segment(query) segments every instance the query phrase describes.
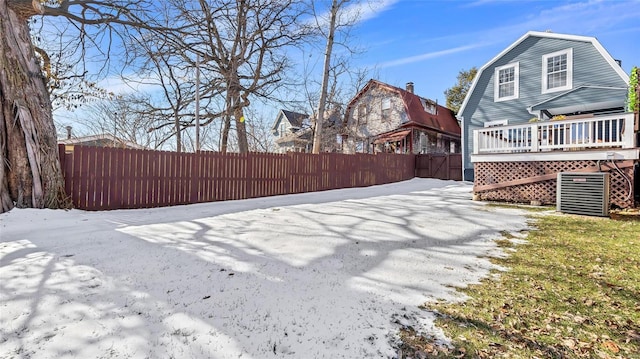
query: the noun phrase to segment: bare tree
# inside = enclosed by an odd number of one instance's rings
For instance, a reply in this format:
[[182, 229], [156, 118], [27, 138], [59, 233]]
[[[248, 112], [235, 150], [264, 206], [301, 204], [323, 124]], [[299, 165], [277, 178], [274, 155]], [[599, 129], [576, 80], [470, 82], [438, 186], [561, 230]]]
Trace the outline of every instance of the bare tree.
[[172, 131], [168, 129], [153, 131], [147, 130], [153, 127], [157, 121], [153, 114], [147, 111], [148, 107], [149, 99], [141, 94], [129, 94], [114, 97], [113, 99], [93, 102], [87, 106], [86, 117], [82, 120], [77, 121], [84, 127], [86, 134], [111, 134], [115, 137], [135, 143], [149, 148], [156, 149], [162, 148], [166, 141], [172, 137]]
[[171, 41], [166, 37], [153, 36], [153, 33], [145, 33], [144, 36], [131, 38], [127, 46], [129, 50], [129, 71], [136, 74], [135, 78], [123, 76], [126, 82], [137, 82], [146, 85], [152, 85], [160, 95], [160, 101], [148, 101], [144, 112], [156, 118], [156, 124], [148, 129], [154, 131], [161, 130], [169, 126], [174, 126], [171, 134], [175, 136], [176, 152], [182, 152], [183, 142], [181, 136], [184, 128], [189, 125], [187, 121], [193, 117], [193, 111], [190, 107], [194, 100], [196, 89], [193, 80], [189, 75], [191, 71], [184, 61], [183, 51], [177, 52]]
[[[337, 77], [345, 70], [344, 64], [332, 64], [333, 52], [333, 47], [336, 40], [337, 31], [341, 34], [341, 40], [339, 44], [349, 51], [350, 51], [347, 41], [349, 37], [349, 30], [356, 24], [359, 19], [361, 14], [357, 11], [355, 6], [361, 1], [353, 0], [332, 0], [328, 13], [323, 16], [318, 15], [316, 11], [316, 5], [319, 3], [314, 2], [312, 6], [317, 27], [323, 38], [326, 39], [322, 77], [322, 81], [317, 108], [314, 132], [313, 153], [319, 153], [322, 149], [322, 142], [328, 138], [323, 133], [323, 129], [326, 119], [325, 113], [330, 96], [336, 98], [336, 91], [338, 84]], [[335, 117], [338, 110], [334, 103], [329, 112], [331, 117]], [[330, 85], [332, 74], [334, 77], [333, 85]], [[336, 137], [332, 133], [330, 137]]]
[[263, 114], [249, 108], [248, 108], [246, 113], [252, 118], [251, 122], [247, 124], [247, 136], [249, 151], [254, 152], [274, 152], [275, 146], [271, 133], [271, 126], [270, 119], [265, 118]]
[[72, 111], [94, 100], [109, 98], [114, 95], [97, 85], [98, 74], [91, 74], [87, 69], [87, 64], [91, 59], [83, 59], [83, 47], [78, 42], [75, 29], [69, 21], [64, 23], [47, 21], [51, 17], [34, 17], [29, 20], [32, 39], [36, 56], [39, 60], [47, 86], [54, 111], [64, 109]]
[[[218, 67], [200, 63], [208, 56], [201, 54], [202, 48], [195, 47], [206, 38], [210, 38], [209, 29], [205, 24], [207, 16], [197, 11], [202, 10], [201, 3], [193, 2], [174, 1], [163, 3], [163, 10], [157, 17], [157, 21], [163, 23], [165, 27], [176, 26], [183, 30], [175, 33], [167, 32], [159, 37], [154, 29], [140, 29], [140, 36], [132, 37], [126, 44], [127, 52], [127, 75], [122, 76], [127, 83], [136, 82], [150, 88], [155, 94], [153, 102], [149, 102], [147, 111], [155, 115], [157, 122], [152, 130], [162, 130], [169, 126], [173, 126], [172, 134], [176, 139], [176, 150], [181, 153], [184, 142], [182, 136], [193, 137], [193, 129], [196, 125], [196, 117], [198, 117], [198, 133], [208, 134], [202, 139], [213, 141], [212, 135], [218, 131], [206, 130], [207, 126], [212, 126], [215, 120], [223, 121], [230, 129], [230, 117], [227, 110], [224, 83]], [[207, 147], [219, 147], [210, 143]], [[229, 139], [226, 131], [225, 142]], [[196, 82], [196, 73], [200, 79]]]
[[[279, 1], [261, 0], [200, 0], [196, 3], [187, 3], [177, 0], [172, 0], [174, 10], [191, 30], [189, 36], [174, 39], [176, 48], [198, 55], [202, 61], [200, 68], [204, 74], [209, 73], [209, 77], [219, 90], [208, 89], [210, 94], [217, 94], [225, 104], [223, 113], [211, 112], [202, 125], [207, 125], [216, 118], [222, 119], [223, 124], [221, 150], [225, 153], [228, 148], [229, 132], [233, 125], [236, 130], [237, 145], [240, 152], [249, 152], [247, 136], [247, 118], [246, 110], [251, 103], [252, 98], [270, 98], [279, 85], [289, 64], [286, 55], [285, 50], [305, 36], [304, 28], [298, 25], [300, 16], [303, 14], [300, 0], [283, 0]], [[201, 88], [203, 92], [207, 93], [207, 88]]]
[[[93, 41], [100, 30], [110, 35], [116, 35], [117, 26], [151, 26], [152, 20], [140, 18], [153, 7], [155, 1], [148, 0], [0, 0], [0, 195], [0, 212], [8, 211], [15, 205], [20, 207], [55, 208], [68, 205], [58, 153], [56, 133], [52, 115], [52, 106], [46, 82], [32, 43], [27, 19], [41, 15], [63, 18], [73, 23], [79, 34], [78, 38], [81, 46], [97, 45]], [[89, 33], [91, 27], [98, 32]]]
[[350, 0], [332, 0], [329, 18], [329, 30], [327, 35], [326, 48], [324, 55], [324, 61], [322, 81], [320, 96], [318, 104], [317, 117], [315, 124], [313, 147], [312, 153], [318, 154], [320, 151], [322, 140], [322, 133], [324, 118], [325, 103], [326, 101], [332, 52], [336, 27], [336, 22], [340, 6]]

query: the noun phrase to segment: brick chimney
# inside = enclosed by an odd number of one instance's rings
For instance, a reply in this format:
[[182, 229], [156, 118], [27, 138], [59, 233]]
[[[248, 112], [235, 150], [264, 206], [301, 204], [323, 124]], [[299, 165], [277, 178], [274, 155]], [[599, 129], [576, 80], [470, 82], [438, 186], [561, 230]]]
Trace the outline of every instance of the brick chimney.
[[412, 82], [407, 82], [406, 85], [406, 91], [407, 91], [413, 94], [414, 92], [414, 83]]

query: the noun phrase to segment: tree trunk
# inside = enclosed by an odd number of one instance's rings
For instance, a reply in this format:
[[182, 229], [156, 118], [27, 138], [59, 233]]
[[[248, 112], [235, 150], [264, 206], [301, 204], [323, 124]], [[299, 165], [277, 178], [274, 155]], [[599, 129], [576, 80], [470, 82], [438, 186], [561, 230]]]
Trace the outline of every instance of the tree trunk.
[[231, 118], [228, 112], [229, 111], [224, 115], [221, 146], [220, 150], [223, 154], [228, 152], [228, 146], [229, 134], [231, 123]]
[[238, 141], [238, 147], [240, 153], [248, 153], [248, 145], [246, 127], [246, 122], [244, 117], [243, 108], [242, 106], [236, 106], [234, 110], [234, 115], [236, 123], [236, 129]]
[[5, 0], [0, 0], [0, 51], [0, 177], [0, 213], [8, 211], [13, 207], [54, 208], [68, 207], [69, 202], [64, 191], [64, 181], [60, 164], [57, 145], [57, 137], [52, 115], [52, 107], [44, 79], [31, 42], [27, 21], [29, 13], [20, 8], [19, 15], [9, 5], [23, 6], [25, 2], [15, 1], [10, 3]]
[[228, 148], [229, 134], [231, 126], [231, 118], [232, 112], [231, 107], [232, 101], [229, 93], [227, 90], [225, 101], [225, 112], [223, 118], [222, 141], [220, 150], [223, 154], [228, 152]]
[[320, 96], [314, 133], [313, 146], [312, 153], [316, 154], [320, 153], [322, 147], [324, 112], [326, 105], [327, 92], [332, 51], [336, 27], [336, 19], [339, 8], [337, 0], [333, 0], [330, 15], [329, 32], [327, 40], [325, 55], [323, 70], [323, 76]]
[[241, 96], [241, 87], [236, 66], [234, 63], [232, 67], [229, 83], [228, 93], [236, 127], [237, 140], [239, 153], [248, 153], [248, 145], [245, 119], [243, 110], [248, 102], [247, 99], [248, 94]]

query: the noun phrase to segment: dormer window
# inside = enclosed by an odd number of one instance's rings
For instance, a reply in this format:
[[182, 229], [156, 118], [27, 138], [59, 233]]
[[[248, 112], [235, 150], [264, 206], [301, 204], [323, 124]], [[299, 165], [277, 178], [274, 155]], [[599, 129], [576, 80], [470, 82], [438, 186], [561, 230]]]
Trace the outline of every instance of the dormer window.
[[542, 93], [549, 93], [559, 91], [568, 90], [572, 88], [572, 76], [573, 72], [572, 49], [564, 50], [544, 55], [542, 58]]
[[424, 109], [427, 113], [434, 114], [434, 115], [437, 114], [437, 110], [436, 105], [432, 102], [425, 99], [421, 98], [421, 103]]
[[519, 62], [498, 67], [495, 69], [494, 82], [494, 102], [498, 102], [507, 100], [516, 99], [519, 97]]

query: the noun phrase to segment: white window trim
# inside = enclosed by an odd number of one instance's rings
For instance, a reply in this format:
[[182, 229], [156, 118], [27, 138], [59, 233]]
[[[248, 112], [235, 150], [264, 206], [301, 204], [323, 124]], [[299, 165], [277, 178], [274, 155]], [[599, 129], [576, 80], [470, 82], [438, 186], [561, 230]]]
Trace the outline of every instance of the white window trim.
[[[498, 102], [510, 100], [519, 98], [519, 62], [515, 62], [517, 63], [512, 63], [495, 68], [494, 77], [494, 102]], [[499, 73], [502, 69], [514, 68], [514, 95], [511, 96], [499, 97]]]
[[[556, 92], [561, 91], [569, 90], [573, 88], [573, 51], [572, 47], [567, 49], [543, 55], [542, 58], [542, 89], [541, 93], [544, 94]], [[566, 54], [567, 56], [567, 83], [565, 86], [548, 89], [547, 64], [547, 58], [556, 56]]]

